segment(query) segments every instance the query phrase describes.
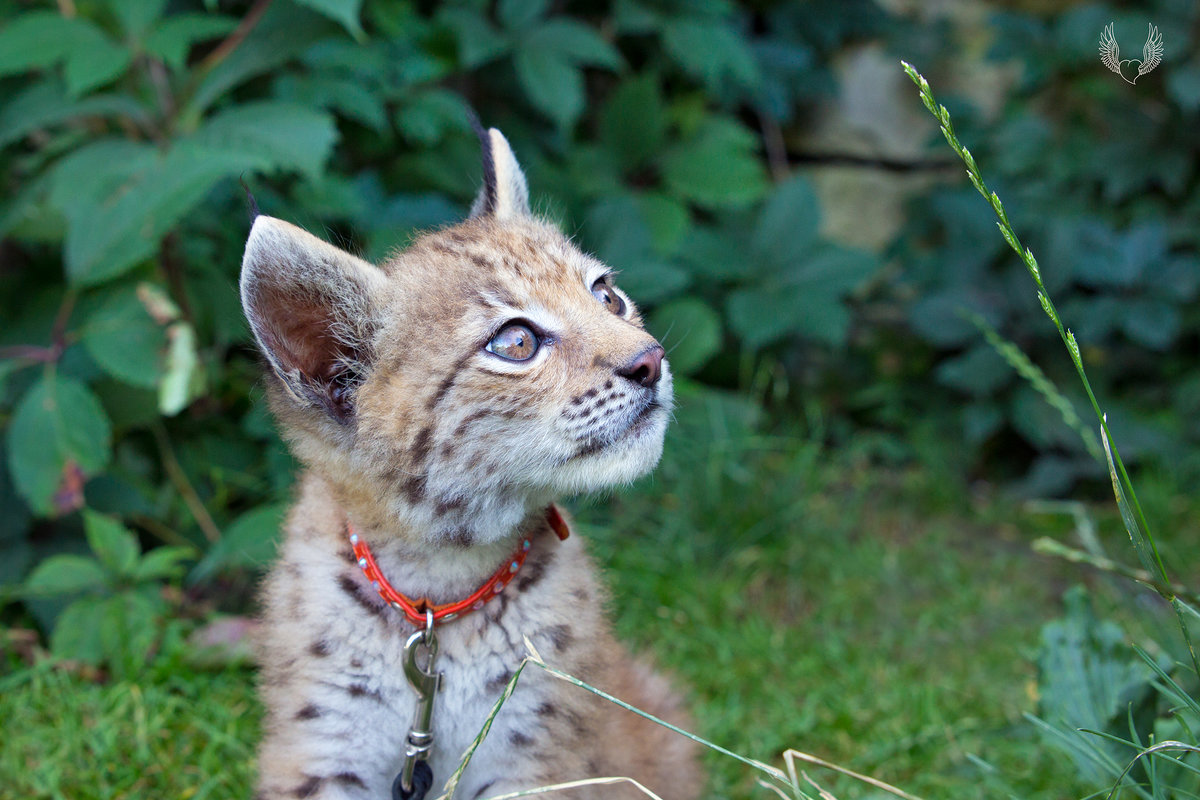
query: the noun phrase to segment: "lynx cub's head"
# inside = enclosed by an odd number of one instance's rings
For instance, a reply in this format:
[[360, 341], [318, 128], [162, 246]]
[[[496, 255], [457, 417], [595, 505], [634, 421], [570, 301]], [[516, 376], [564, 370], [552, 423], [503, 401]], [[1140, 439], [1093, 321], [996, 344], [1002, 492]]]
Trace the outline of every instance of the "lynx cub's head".
[[270, 402], [297, 456], [331, 480], [356, 522], [424, 540], [467, 544], [497, 540], [558, 494], [593, 490], [638, 477], [658, 463], [672, 399], [672, 381], [662, 346], [645, 331], [635, 305], [615, 286], [611, 270], [530, 213], [525, 179], [505, 138], [495, 129], [483, 135], [485, 184], [466, 222], [425, 234], [381, 266], [371, 265], [285, 222], [258, 215], [249, 236], [242, 268], [240, 296], [254, 335], [268, 363]]

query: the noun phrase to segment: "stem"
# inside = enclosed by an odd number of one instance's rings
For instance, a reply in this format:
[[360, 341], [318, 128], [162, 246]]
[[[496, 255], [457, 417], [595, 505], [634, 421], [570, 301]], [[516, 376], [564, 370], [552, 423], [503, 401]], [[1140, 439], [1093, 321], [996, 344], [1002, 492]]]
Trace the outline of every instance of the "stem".
[[68, 345], [66, 328], [75, 305], [77, 295], [75, 289], [69, 289], [65, 294], [56, 315], [52, 335], [52, 340], [56, 349], [61, 353]]
[[[1072, 332], [1064, 328], [1057, 310], [1041, 278], [1037, 261], [1032, 252], [1022, 244], [1009, 220], [999, 197], [987, 187], [969, 150], [958, 141], [947, 109], [936, 101], [928, 82], [911, 64], [901, 61], [905, 72], [918, 87], [921, 101], [939, 122], [943, 136], [966, 166], [968, 177], [977, 190], [990, 204], [997, 218], [1001, 234], [1022, 260], [1038, 289], [1038, 298], [1044, 311], [1051, 319], [1070, 355], [1100, 424], [1103, 442], [1109, 454], [1115, 494], [1125, 527], [1147, 569], [1153, 568], [1158, 574], [1158, 579], [1152, 585], [1160, 589], [1160, 594], [1175, 608], [1182, 633], [1192, 659], [1193, 670], [1200, 676], [1200, 659], [1193, 645], [1188, 624], [1174, 592], [1168, 589], [1172, 584], [1125, 466], [1112, 439], [1106, 420], [1085, 372], [1079, 346]], [[1128, 520], [1123, 501], [1132, 511]]]
[[[1154, 557], [1155, 565], [1163, 584], [1170, 584], [1169, 578], [1148, 524], [1125, 467], [1111, 436], [1106, 420], [1085, 372], [1078, 344], [1073, 334], [1063, 326], [1057, 310], [1042, 280], [1036, 259], [1028, 248], [1023, 246], [1008, 218], [999, 197], [987, 187], [970, 152], [956, 138], [948, 109], [937, 103], [927, 81], [912, 65], [902, 61], [903, 69], [918, 87], [921, 101], [941, 125], [941, 131], [951, 147], [967, 167], [968, 177], [979, 193], [990, 203], [997, 218], [1001, 232], [1007, 242], [1021, 258], [1038, 288], [1038, 298], [1045, 312], [1050, 318], [1069, 352], [1087, 395], [1111, 448], [1113, 459], [1147, 544]], [[1128, 531], [1132, 537], [1135, 531]]]
[[235, 30], [201, 61], [196, 71], [202, 73], [209, 71], [221, 62], [234, 51], [256, 26], [273, 0], [257, 0]]
[[0, 360], [22, 360], [37, 363], [55, 362], [62, 353], [57, 347], [45, 347], [33, 345], [14, 345], [0, 348]]
[[796, 783], [793, 759], [798, 759], [843, 774], [892, 794], [905, 800], [920, 800], [922, 799], [887, 783], [806, 753], [790, 749], [784, 752], [785, 761], [788, 765], [789, 771], [794, 783]]
[[[160, 119], [164, 121], [164, 127], [168, 127], [175, 117], [177, 110], [177, 105], [170, 86], [169, 76], [165, 66], [159, 59], [146, 55], [146, 70], [158, 102], [160, 113]], [[152, 132], [155, 139], [161, 144], [165, 144], [168, 137], [168, 132], [157, 127]]]
[[145, 529], [167, 544], [194, 548], [194, 543], [170, 527], [158, 520], [148, 515], [142, 514], [134, 514], [129, 518], [133, 523]]
[[775, 182], [781, 182], [787, 178], [789, 172], [788, 153], [782, 131], [777, 121], [771, 116], [760, 109], [755, 110], [760, 126], [769, 168], [772, 177]]
[[164, 428], [160, 422], [151, 427], [159, 450], [163, 465], [171, 481], [179, 492], [197, 524], [209, 542], [214, 544], [221, 539], [221, 533], [195, 490], [175, 456]]
[[1033, 542], [1032, 549], [1039, 554], [1061, 558], [1072, 563], [1085, 564], [1101, 571], [1118, 575], [1145, 584], [1163, 596], [1176, 595], [1184, 597], [1193, 604], [1200, 604], [1200, 595], [1179, 584], [1164, 584], [1155, 579], [1153, 575], [1147, 571], [1128, 566], [1102, 556], [1098, 556], [1069, 546], [1048, 537], [1041, 537]]

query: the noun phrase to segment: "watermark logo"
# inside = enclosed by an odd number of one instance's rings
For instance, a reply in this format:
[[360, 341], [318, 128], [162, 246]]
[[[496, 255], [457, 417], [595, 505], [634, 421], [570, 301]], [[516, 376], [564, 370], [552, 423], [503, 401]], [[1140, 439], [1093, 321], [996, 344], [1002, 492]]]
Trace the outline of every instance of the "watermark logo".
[[[1104, 65], [1128, 83], [1135, 84], [1138, 78], [1154, 69], [1161, 62], [1163, 54], [1163, 43], [1161, 35], [1153, 24], [1149, 24], [1148, 36], [1143, 49], [1142, 59], [1120, 59], [1119, 50], [1113, 31], [1113, 23], [1110, 22], [1105, 28], [1100, 38], [1099, 50], [1101, 59]], [[1134, 65], [1136, 65], [1136, 74], [1134, 74]]]

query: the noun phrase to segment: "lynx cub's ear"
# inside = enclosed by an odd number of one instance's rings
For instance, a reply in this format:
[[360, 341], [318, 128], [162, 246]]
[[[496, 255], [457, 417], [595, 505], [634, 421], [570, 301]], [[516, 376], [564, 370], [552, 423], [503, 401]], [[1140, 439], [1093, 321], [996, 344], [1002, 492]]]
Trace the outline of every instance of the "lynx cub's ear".
[[527, 183], [523, 173], [507, 141], [501, 132], [494, 128], [485, 131], [476, 122], [476, 131], [480, 138], [482, 149], [484, 184], [471, 209], [470, 217], [491, 216], [498, 220], [530, 215]]
[[353, 395], [369, 361], [373, 321], [373, 298], [385, 281], [383, 274], [375, 267], [286, 222], [260, 214], [255, 220], [245, 249], [240, 284], [242, 304], [257, 343], [287, 390], [302, 403], [319, 406], [340, 422], [347, 422], [353, 414]]

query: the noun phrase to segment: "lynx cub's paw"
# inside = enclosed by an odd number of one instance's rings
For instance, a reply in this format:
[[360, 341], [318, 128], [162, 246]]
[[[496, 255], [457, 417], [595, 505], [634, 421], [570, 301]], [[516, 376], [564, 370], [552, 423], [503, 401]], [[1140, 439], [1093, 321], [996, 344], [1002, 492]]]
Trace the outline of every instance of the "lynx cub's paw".
[[[403, 768], [419, 696], [403, 667], [408, 657], [441, 676], [429, 716], [432, 742], [417, 748], [432, 771], [436, 797], [524, 655], [525, 636], [552, 663], [659, 716], [684, 722], [667, 683], [615, 642], [603, 612], [605, 595], [583, 545], [551, 503], [559, 495], [599, 489], [640, 477], [658, 462], [672, 402], [672, 379], [662, 346], [645, 331], [635, 305], [615, 284], [611, 270], [530, 213], [526, 181], [503, 135], [482, 130], [485, 182], [467, 221], [425, 234], [382, 266], [371, 265], [281, 220], [258, 215], [248, 239], [240, 282], [243, 307], [266, 364], [269, 401], [287, 441], [306, 467], [275, 566], [264, 585], [261, 688], [267, 715], [259, 762], [261, 798], [391, 798], [391, 785]], [[589, 776], [631, 775], [666, 798], [695, 798], [701, 785], [690, 742], [535, 670], [528, 670], [463, 775], [455, 795], [468, 800]], [[610, 786], [577, 790], [568, 797], [642, 797], [639, 792]], [[429, 626], [436, 641], [436, 657], [429, 640], [413, 633]]]

